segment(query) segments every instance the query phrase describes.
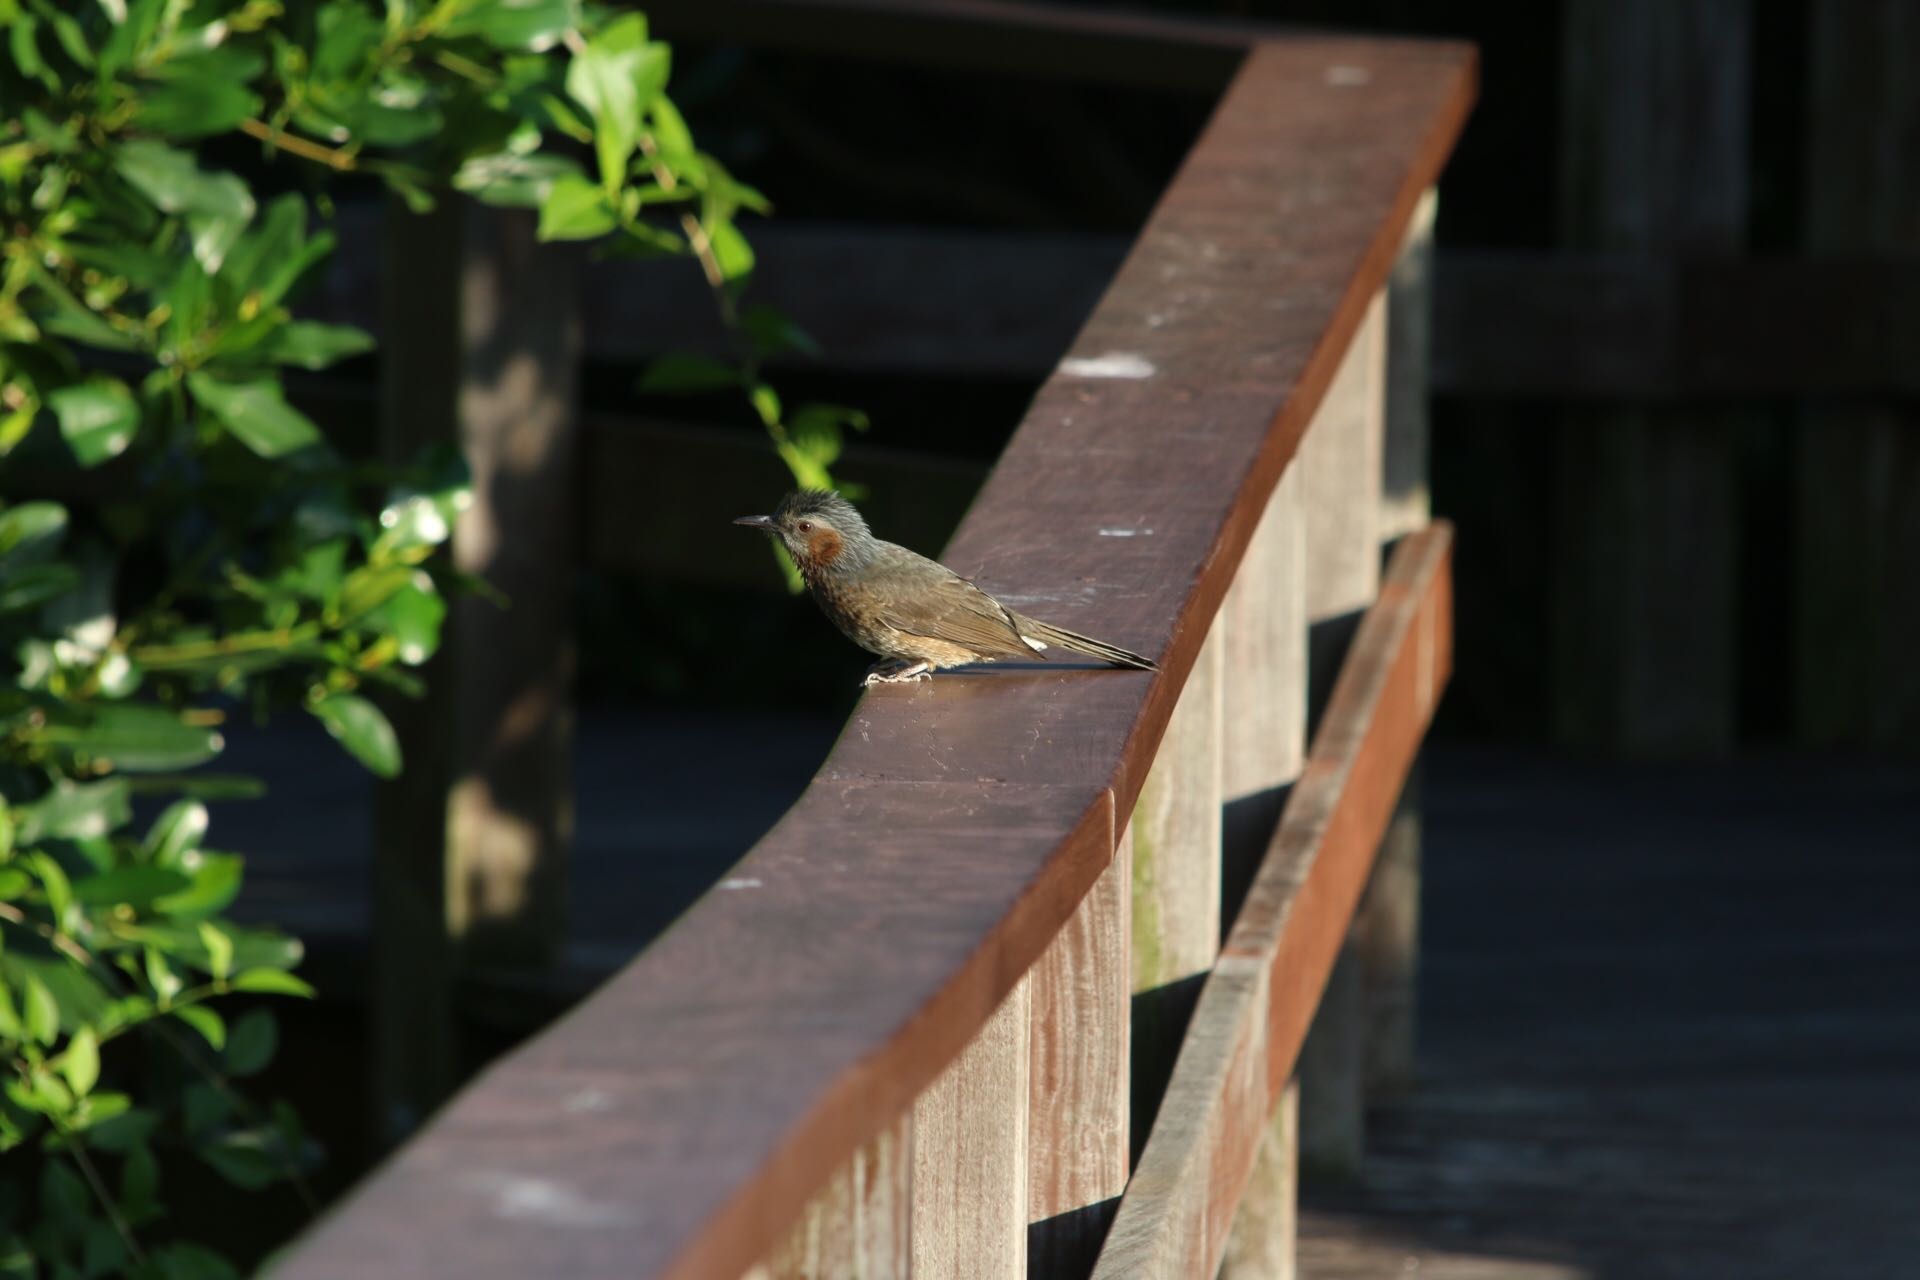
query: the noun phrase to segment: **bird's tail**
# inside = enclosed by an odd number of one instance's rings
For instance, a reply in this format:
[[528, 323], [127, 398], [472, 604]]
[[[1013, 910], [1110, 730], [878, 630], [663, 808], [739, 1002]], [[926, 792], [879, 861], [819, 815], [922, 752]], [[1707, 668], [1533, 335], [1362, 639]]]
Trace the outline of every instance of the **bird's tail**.
[[1017, 629], [1023, 638], [1047, 648], [1056, 648], [1097, 658], [1115, 665], [1154, 671], [1158, 670], [1157, 663], [1134, 652], [1018, 614], [1013, 614]]

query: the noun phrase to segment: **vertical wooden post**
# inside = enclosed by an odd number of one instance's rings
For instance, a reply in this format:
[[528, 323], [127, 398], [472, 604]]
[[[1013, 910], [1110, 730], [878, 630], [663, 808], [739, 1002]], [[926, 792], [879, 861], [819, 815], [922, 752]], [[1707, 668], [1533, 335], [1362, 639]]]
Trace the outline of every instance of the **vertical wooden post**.
[[445, 653], [431, 674], [435, 694], [418, 716], [405, 717], [408, 778], [382, 805], [381, 861], [402, 864], [377, 883], [375, 1001], [381, 1004], [381, 1095], [389, 1135], [403, 1133], [442, 1098], [456, 1062], [447, 982], [458, 969], [549, 964], [561, 945], [564, 852], [570, 833], [568, 770], [572, 644], [569, 625], [575, 399], [580, 349], [576, 253], [536, 243], [531, 213], [485, 209], [448, 196], [432, 218], [394, 226], [384, 381], [390, 450], [398, 455], [431, 438], [458, 443], [473, 470], [474, 501], [455, 526], [452, 549], [454, 567], [483, 577], [511, 601], [505, 610], [475, 596], [456, 600], [447, 619]]
[[1217, 955], [1221, 939], [1220, 910], [1223, 659], [1225, 616], [1215, 621], [1186, 684], [1138, 798], [1131, 823], [1132, 873], [1132, 1139], [1137, 1152], [1149, 1133], [1201, 986]]
[[[1912, 407], [1883, 404], [1807, 406], [1797, 439], [1795, 726], [1802, 741], [1815, 746], [1920, 747], [1920, 665], [1913, 657], [1920, 634], [1920, 422]], [[1855, 3], [1811, 6], [1806, 188], [1806, 242], [1809, 254], [1916, 258], [1920, 244], [1920, 12], [1899, 0], [1859, 0]]]
[[[453, 950], [447, 922], [445, 793], [453, 754], [456, 628], [448, 626], [439, 652], [426, 669], [427, 693], [419, 700], [391, 698], [385, 704], [403, 746], [404, 772], [377, 790], [370, 990], [375, 1141], [398, 1141], [455, 1086], [458, 1074], [452, 1000]], [[459, 307], [466, 213], [459, 201], [445, 200], [427, 215], [413, 215], [391, 197], [384, 218], [381, 371], [382, 445], [389, 462], [406, 462], [428, 446], [457, 440], [461, 357]]]
[[1030, 990], [1028, 1164], [1028, 1275], [1046, 1280], [1071, 1280], [1090, 1275], [1129, 1174], [1129, 1038], [1132, 840], [1123, 832], [1115, 857], [1028, 976]]
[[[1725, 750], [1735, 732], [1735, 516], [1733, 423], [1725, 412], [1593, 410], [1570, 415], [1560, 430], [1554, 652], [1556, 733], [1573, 745], [1651, 753]], [[1751, 0], [1569, 0], [1566, 7], [1563, 221], [1567, 243], [1584, 248], [1669, 254], [1732, 254], [1742, 249], [1747, 215]]]
[[913, 1162], [911, 1113], [904, 1114], [859, 1152], [820, 1191], [783, 1243], [746, 1280], [894, 1280], [910, 1273], [910, 1187]]
[[[1360, 910], [1367, 1006], [1365, 1037], [1367, 1095], [1374, 1100], [1398, 1096], [1410, 1089], [1414, 1072], [1421, 872], [1420, 771], [1416, 761], [1382, 845]], [[1420, 202], [1387, 288], [1387, 328], [1385, 432], [1379, 536], [1384, 557], [1399, 539], [1427, 526], [1431, 515], [1428, 474], [1433, 228], [1437, 206], [1436, 191], [1429, 189]]]
[[[1300, 448], [1306, 488], [1306, 605], [1310, 631], [1309, 674], [1311, 725], [1325, 704], [1361, 615], [1378, 594], [1381, 479], [1383, 473], [1386, 335], [1386, 295], [1376, 295]], [[1350, 933], [1328, 982], [1300, 1058], [1300, 1164], [1309, 1175], [1352, 1177], [1358, 1174], [1363, 1153], [1365, 1120], [1364, 1051], [1367, 1010], [1361, 937], [1362, 916]]]
[[[1305, 596], [1305, 513], [1301, 462], [1297, 457], [1277, 486], [1224, 603], [1216, 628], [1224, 627], [1224, 705], [1233, 709], [1222, 720], [1223, 868], [1223, 928], [1229, 927], [1276, 825], [1288, 791], [1304, 764], [1307, 690], [1307, 630]], [[1255, 1169], [1232, 1225], [1221, 1275], [1229, 1280], [1291, 1280], [1297, 1201], [1296, 1158], [1297, 1128], [1283, 1099], [1260, 1146]]]
[[913, 1113], [913, 1166], [911, 1196], [911, 1275], [917, 1280], [1025, 1280], [1027, 1273], [1030, 978], [1023, 978], [967, 1048], [916, 1101]]

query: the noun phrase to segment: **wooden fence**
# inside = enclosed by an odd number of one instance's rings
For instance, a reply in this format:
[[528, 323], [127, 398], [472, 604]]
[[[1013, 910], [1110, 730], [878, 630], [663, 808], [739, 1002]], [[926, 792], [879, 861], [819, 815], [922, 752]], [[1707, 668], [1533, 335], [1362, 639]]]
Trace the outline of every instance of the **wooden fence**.
[[[1418, 840], [1396, 806], [1450, 664], [1450, 532], [1424, 509], [1425, 281], [1434, 183], [1473, 97], [1473, 51], [1447, 44], [1285, 36], [1252, 44], [1209, 124], [1069, 352], [1046, 382], [942, 559], [1019, 607], [1159, 657], [1159, 673], [1008, 667], [868, 692], [803, 798], [711, 893], [584, 1004], [471, 1083], [277, 1265], [281, 1276], [1099, 1276], [1288, 1275], [1296, 1151], [1334, 1167], [1357, 1160], [1364, 1088], [1405, 1079]], [[566, 399], [580, 340], [563, 292], [532, 316], [509, 306], [542, 272], [524, 248], [496, 244], [493, 281], [443, 333], [502, 325], [556, 367], [499, 370], [461, 403], [528, 447], [552, 441], [545, 406]], [[480, 775], [564, 759], [558, 694], [553, 720], [503, 754], [443, 726], [441, 760], [481, 757]], [[422, 841], [390, 872], [424, 909], [447, 907], [443, 836], [414, 830]], [[494, 484], [489, 538], [517, 537], [513, 485]], [[549, 690], [565, 656], [535, 647], [530, 668], [500, 675]], [[420, 355], [472, 384], [473, 348], [439, 351], [415, 334]], [[445, 1015], [429, 1000], [389, 1004], [390, 1023]], [[453, 804], [477, 812], [515, 792], [482, 788]], [[526, 868], [546, 854], [523, 845], [491, 865]], [[521, 824], [532, 832], [564, 832], [564, 817]], [[445, 970], [412, 974], [416, 994]]]

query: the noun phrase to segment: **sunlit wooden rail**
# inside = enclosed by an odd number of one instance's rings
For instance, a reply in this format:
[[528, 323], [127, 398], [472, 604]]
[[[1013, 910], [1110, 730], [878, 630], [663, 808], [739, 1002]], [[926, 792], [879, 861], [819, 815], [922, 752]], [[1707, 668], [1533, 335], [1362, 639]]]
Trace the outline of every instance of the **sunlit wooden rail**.
[[[280, 1276], [1116, 1276], [1290, 1273], [1294, 1149], [1302, 1129], [1336, 1157], [1354, 1147], [1371, 993], [1362, 947], [1345, 941], [1449, 663], [1448, 530], [1425, 525], [1419, 290], [1394, 284], [1420, 276], [1434, 184], [1473, 97], [1473, 52], [1448, 44], [1295, 37], [1257, 43], [1090, 320], [1039, 394], [942, 559], [1019, 607], [1158, 657], [1160, 672], [994, 667], [868, 693], [800, 802], [691, 912], [577, 1009], [470, 1085], [280, 1262]], [[1315, 1009], [1321, 1018], [1297, 1107], [1288, 1088]], [[1361, 967], [1345, 988], [1327, 986], [1343, 950]]]

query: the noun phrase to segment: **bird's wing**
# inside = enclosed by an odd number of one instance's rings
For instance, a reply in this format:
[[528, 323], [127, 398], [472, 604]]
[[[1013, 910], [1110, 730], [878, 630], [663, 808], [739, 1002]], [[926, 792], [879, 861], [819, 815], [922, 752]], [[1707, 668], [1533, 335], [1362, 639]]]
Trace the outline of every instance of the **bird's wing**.
[[938, 573], [913, 572], [912, 589], [889, 592], [890, 597], [878, 615], [884, 624], [906, 634], [950, 642], [986, 655], [1029, 655], [1035, 652], [1022, 638], [1009, 611], [975, 585], [928, 560], [921, 563]]

